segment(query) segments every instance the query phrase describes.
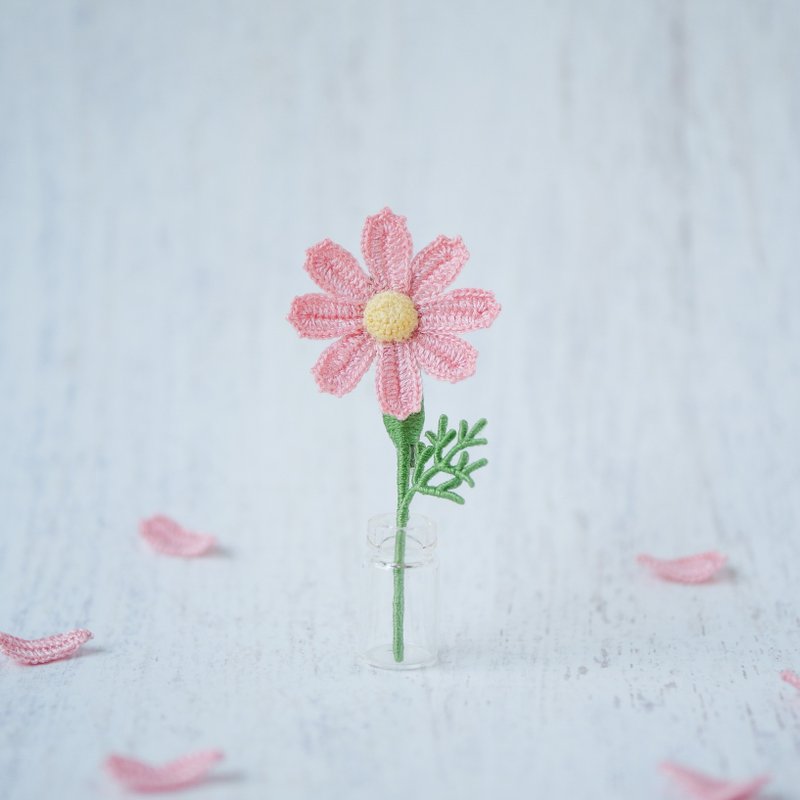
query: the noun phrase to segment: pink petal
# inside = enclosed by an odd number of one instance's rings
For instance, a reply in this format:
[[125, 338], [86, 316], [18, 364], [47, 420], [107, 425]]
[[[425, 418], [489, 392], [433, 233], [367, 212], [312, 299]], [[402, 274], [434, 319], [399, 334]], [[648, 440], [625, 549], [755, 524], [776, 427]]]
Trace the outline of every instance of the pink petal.
[[322, 289], [335, 297], [365, 302], [369, 297], [371, 292], [368, 279], [352, 254], [341, 246], [328, 239], [307, 249], [305, 267], [311, 277]]
[[140, 534], [154, 550], [166, 555], [182, 557], [193, 557], [202, 555], [214, 547], [215, 539], [212, 535], [194, 533], [186, 530], [178, 523], [170, 518], [162, 515], [158, 515], [151, 518], [143, 520], [140, 525]]
[[724, 781], [712, 778], [672, 762], [666, 762], [660, 766], [663, 771], [668, 774], [692, 796], [701, 800], [749, 800], [756, 797], [759, 792], [771, 779], [767, 776], [760, 776], [751, 780], [743, 782]]
[[170, 791], [194, 785], [203, 780], [213, 765], [223, 759], [223, 752], [216, 750], [209, 750], [188, 755], [162, 766], [153, 766], [141, 761], [117, 755], [110, 755], [106, 761], [106, 767], [112, 776], [126, 789], [137, 792], [153, 792]]
[[376, 342], [365, 332], [361, 331], [347, 335], [325, 349], [312, 369], [312, 371], [321, 390], [340, 396], [352, 391], [370, 367], [376, 355]]
[[438, 334], [424, 333], [418, 335], [411, 340], [411, 345], [418, 364], [429, 374], [435, 378], [452, 382], [460, 381], [474, 374], [477, 362], [478, 352], [472, 345], [452, 334]]
[[7, 656], [18, 663], [25, 665], [35, 665], [47, 663], [61, 659], [70, 655], [93, 636], [89, 630], [78, 629], [73, 631], [33, 640], [28, 640], [16, 637], [0, 632], [0, 650]]
[[453, 282], [469, 258], [469, 253], [460, 237], [453, 239], [440, 235], [436, 240], [427, 246], [416, 255], [411, 264], [410, 296], [417, 302], [441, 293]]
[[302, 338], [322, 339], [338, 337], [359, 330], [363, 323], [364, 304], [353, 300], [339, 299], [321, 294], [307, 294], [294, 298], [288, 318]]
[[726, 557], [715, 551], [670, 560], [659, 559], [649, 555], [642, 554], [637, 557], [638, 563], [648, 567], [654, 574], [663, 579], [670, 581], [689, 584], [705, 582], [711, 580], [726, 562]]
[[389, 342], [379, 345], [376, 375], [376, 390], [383, 413], [393, 416], [401, 420], [420, 410], [422, 399], [422, 390], [419, 370], [409, 342]]
[[788, 669], [781, 672], [780, 676], [783, 680], [791, 685], [796, 689], [800, 689], [800, 676], [793, 671]]
[[458, 333], [489, 327], [501, 309], [492, 292], [478, 289], [458, 289], [419, 304], [417, 308], [420, 317], [419, 332]]
[[368, 217], [365, 223], [362, 236], [362, 252], [366, 263], [374, 280], [373, 289], [377, 291], [391, 290], [404, 293], [408, 292], [412, 251], [412, 240], [404, 217], [394, 214], [389, 208], [385, 208], [379, 214]]

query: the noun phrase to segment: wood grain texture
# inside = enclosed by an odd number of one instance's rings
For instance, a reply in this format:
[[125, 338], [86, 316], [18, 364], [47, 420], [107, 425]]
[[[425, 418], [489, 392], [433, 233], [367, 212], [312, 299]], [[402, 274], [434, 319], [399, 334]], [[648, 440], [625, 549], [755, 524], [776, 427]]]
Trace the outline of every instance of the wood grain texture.
[[[666, 795], [657, 763], [667, 757], [724, 777], [771, 772], [770, 800], [800, 798], [800, 697], [777, 674], [800, 665], [800, 490], [800, 6], [794, 2], [375, 3], [371, 2], [5, 2], [0, 6], [0, 629], [28, 637], [87, 626], [96, 638], [70, 662], [28, 669], [0, 663], [0, 798], [99, 798], [113, 792], [99, 765], [110, 750], [158, 761], [212, 745], [230, 754], [217, 779], [192, 798], [654, 798]], [[415, 674], [385, 674], [362, 666], [355, 655], [359, 565], [367, 516], [392, 508], [393, 451], [380, 422], [370, 378], [342, 401], [318, 394], [309, 373], [319, 344], [298, 339], [284, 319], [292, 296], [312, 289], [301, 268], [305, 246], [328, 236], [356, 250], [363, 218], [387, 204], [407, 215], [418, 247], [440, 233], [463, 234], [473, 256], [458, 285], [493, 287], [505, 308], [493, 329], [470, 337], [482, 351], [476, 378], [455, 386], [426, 382], [428, 413], [489, 419], [489, 464], [463, 510], [424, 497], [415, 507], [441, 521], [444, 655], [440, 667]], [[137, 541], [137, 521], [159, 511], [219, 537], [224, 552], [189, 564], [152, 555]], [[733, 571], [715, 586], [685, 587], [658, 583], [634, 564], [639, 551], [672, 557], [714, 548], [729, 554]]]

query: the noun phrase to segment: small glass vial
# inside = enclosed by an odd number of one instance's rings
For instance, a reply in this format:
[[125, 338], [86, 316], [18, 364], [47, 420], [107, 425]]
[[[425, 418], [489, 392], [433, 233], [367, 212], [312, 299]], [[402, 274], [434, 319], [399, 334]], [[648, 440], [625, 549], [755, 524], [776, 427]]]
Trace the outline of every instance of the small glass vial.
[[429, 518], [413, 514], [403, 528], [397, 529], [395, 515], [387, 514], [371, 518], [368, 523], [367, 548], [365, 563], [366, 583], [364, 631], [364, 651], [367, 662], [374, 667], [399, 670], [420, 668], [436, 663], [438, 652], [437, 630], [438, 604], [438, 568], [436, 526]]

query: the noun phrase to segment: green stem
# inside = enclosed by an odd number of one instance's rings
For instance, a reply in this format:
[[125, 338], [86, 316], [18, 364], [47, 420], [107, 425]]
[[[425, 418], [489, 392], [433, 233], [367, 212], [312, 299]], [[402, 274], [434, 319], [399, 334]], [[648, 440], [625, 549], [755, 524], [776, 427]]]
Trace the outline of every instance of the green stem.
[[397, 451], [397, 493], [396, 530], [393, 573], [393, 654], [395, 662], [400, 663], [404, 658], [404, 592], [406, 532], [405, 528], [408, 521], [411, 496], [407, 496], [408, 491], [411, 455], [411, 450], [409, 446], [398, 446]]

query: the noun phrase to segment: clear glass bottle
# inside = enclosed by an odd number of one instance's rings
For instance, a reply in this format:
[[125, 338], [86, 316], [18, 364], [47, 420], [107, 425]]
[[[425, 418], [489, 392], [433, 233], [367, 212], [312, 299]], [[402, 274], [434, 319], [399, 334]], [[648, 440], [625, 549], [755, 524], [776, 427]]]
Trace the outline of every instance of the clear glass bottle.
[[398, 670], [419, 668], [436, 663], [438, 652], [437, 627], [438, 619], [438, 568], [436, 526], [429, 518], [413, 514], [402, 529], [398, 529], [393, 513], [371, 518], [368, 523], [367, 552], [365, 561], [366, 587], [364, 614], [364, 651], [367, 662], [375, 667]]

